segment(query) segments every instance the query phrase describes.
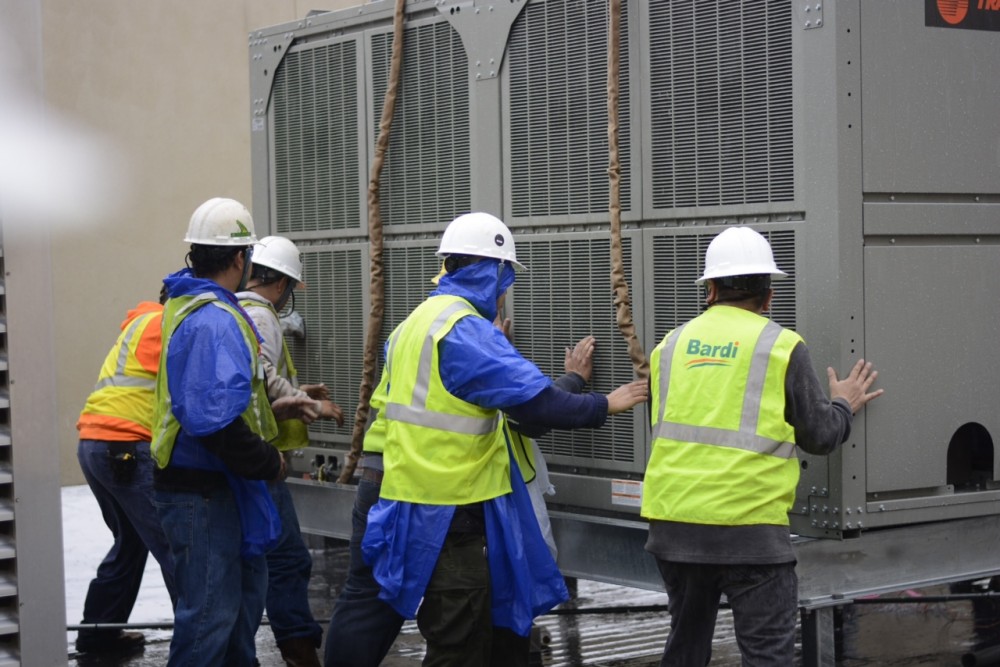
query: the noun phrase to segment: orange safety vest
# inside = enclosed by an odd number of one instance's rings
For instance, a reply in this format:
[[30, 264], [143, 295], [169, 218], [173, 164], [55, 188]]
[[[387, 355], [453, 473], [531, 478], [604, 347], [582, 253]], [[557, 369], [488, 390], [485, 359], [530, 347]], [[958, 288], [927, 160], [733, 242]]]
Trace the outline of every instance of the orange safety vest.
[[162, 346], [161, 330], [163, 306], [153, 302], [141, 302], [137, 307], [129, 311], [121, 327], [122, 331], [103, 363], [96, 386], [88, 398], [77, 424], [80, 439], [111, 441], [150, 441], [153, 415], [155, 386]]

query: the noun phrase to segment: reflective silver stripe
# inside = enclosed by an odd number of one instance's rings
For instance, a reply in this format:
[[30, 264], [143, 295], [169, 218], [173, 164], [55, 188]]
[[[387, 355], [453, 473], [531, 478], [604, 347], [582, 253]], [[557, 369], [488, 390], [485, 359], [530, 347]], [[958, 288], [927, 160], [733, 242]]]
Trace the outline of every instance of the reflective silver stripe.
[[[681, 424], [664, 421], [670, 372], [661, 372], [659, 421], [653, 426], [652, 433], [654, 439], [661, 438], [687, 442], [730, 447], [788, 459], [798, 456], [794, 443], [764, 438], [756, 435], [766, 376], [771, 353], [783, 329], [772, 321], [768, 321], [758, 337], [750, 364], [742, 409], [740, 430], [736, 431], [711, 427]], [[664, 356], [669, 351], [668, 364], [672, 364], [673, 353], [681, 329], [671, 338], [661, 353], [661, 370], [664, 364]]]
[[418, 372], [410, 405], [419, 409], [425, 409], [432, 370], [432, 364], [434, 348], [434, 336], [444, 327], [451, 316], [462, 311], [475, 312], [469, 305], [463, 302], [456, 302], [443, 309], [432, 323], [426, 336], [422, 348], [418, 368]]
[[[432, 369], [434, 346], [434, 337], [446, 324], [453, 315], [462, 311], [476, 312], [471, 306], [464, 302], [455, 302], [442, 310], [433, 321], [424, 340], [418, 365], [417, 376], [409, 406], [397, 403], [386, 403], [385, 414], [387, 419], [453, 432], [471, 435], [485, 435], [495, 431], [499, 423], [499, 412], [488, 418], [482, 418], [450, 414], [431, 411], [426, 408]], [[390, 348], [387, 359], [391, 359], [396, 343], [396, 336], [391, 336], [389, 344]]]
[[426, 410], [394, 403], [388, 403], [385, 408], [385, 414], [387, 419], [433, 428], [439, 430], [470, 435], [486, 435], [495, 431], [497, 427], [499, 416], [495, 416], [491, 419], [487, 419], [436, 412]]
[[665, 414], [666, 402], [666, 397], [669, 389], [670, 379], [670, 371], [675, 347], [681, 333], [687, 325], [687, 322], [674, 331], [661, 352], [660, 359], [660, 373], [659, 392], [660, 402], [658, 418], [656, 423], [657, 425], [663, 422]]
[[729, 447], [784, 458], [792, 458], [797, 456], [794, 443], [763, 438], [753, 433], [749, 433], [709, 427], [688, 425], [673, 423], [660, 423], [654, 430], [654, 439], [663, 438], [685, 442]]
[[771, 352], [781, 332], [781, 327], [769, 319], [757, 340], [753, 353], [745, 391], [740, 430], [747, 433], [756, 433], [759, 419], [760, 408], [763, 397], [763, 390]]
[[117, 364], [114, 375], [99, 381], [95, 386], [95, 391], [110, 386], [150, 388], [155, 388], [155, 380], [148, 378], [129, 377], [124, 374], [128, 359], [130, 343], [141, 323], [147, 321], [149, 318], [138, 318], [129, 325], [120, 347]]

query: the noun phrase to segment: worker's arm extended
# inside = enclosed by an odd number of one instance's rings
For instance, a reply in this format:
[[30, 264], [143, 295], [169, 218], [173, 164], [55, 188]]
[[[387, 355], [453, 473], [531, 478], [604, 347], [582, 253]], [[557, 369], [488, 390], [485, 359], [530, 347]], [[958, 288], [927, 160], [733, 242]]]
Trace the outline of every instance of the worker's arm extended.
[[786, 376], [785, 385], [786, 404], [785, 419], [795, 430], [796, 445], [808, 453], [818, 455], [828, 454], [850, 437], [853, 416], [849, 402], [841, 398], [831, 401], [814, 370], [808, 350], [802, 342], [793, 349]]

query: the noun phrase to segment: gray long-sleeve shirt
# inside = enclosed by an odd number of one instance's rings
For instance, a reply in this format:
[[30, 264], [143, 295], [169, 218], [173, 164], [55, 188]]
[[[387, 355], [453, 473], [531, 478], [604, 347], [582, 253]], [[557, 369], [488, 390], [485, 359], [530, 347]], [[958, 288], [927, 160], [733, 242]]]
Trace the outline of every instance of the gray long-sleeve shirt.
[[[659, 559], [677, 562], [717, 564], [771, 564], [795, 562], [788, 527], [771, 525], [722, 526], [651, 520], [646, 549]], [[806, 346], [800, 342], [792, 351], [785, 379], [786, 420], [795, 430], [796, 445], [808, 454], [828, 455], [849, 437], [853, 416], [849, 404], [844, 399], [830, 400], [815, 372]]]

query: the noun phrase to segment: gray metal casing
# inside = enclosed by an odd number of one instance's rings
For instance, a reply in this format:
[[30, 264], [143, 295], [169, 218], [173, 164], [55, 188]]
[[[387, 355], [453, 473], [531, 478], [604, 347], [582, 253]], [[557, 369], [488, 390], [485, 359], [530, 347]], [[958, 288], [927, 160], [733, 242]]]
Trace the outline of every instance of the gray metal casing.
[[[1000, 46], [997, 33], [925, 27], [924, 3], [912, 0], [802, 4], [771, 0], [720, 3], [640, 2], [624, 2], [621, 106], [623, 244], [636, 325], [647, 355], [668, 330], [700, 313], [701, 296], [695, 284], [709, 239], [727, 225], [749, 224], [771, 238], [779, 265], [794, 277], [777, 285], [773, 319], [803, 334], [823, 384], [827, 364], [843, 375], [860, 356], [875, 362], [885, 395], [856, 416], [850, 439], [831, 457], [802, 456], [802, 476], [791, 518], [793, 531], [808, 536], [839, 537], [872, 528], [998, 513], [998, 465], [988, 434], [1000, 433], [993, 397], [1000, 395], [1000, 363], [985, 332], [995, 330], [1000, 311], [980, 275], [1000, 261], [1000, 148], [995, 122], [1000, 93], [981, 73]], [[465, 210], [489, 210], [509, 221], [529, 272], [520, 277], [510, 299], [517, 346], [547, 373], [561, 373], [563, 348], [589, 332], [598, 336], [594, 389], [605, 393], [633, 375], [615, 326], [608, 271], [606, 52], [607, 3], [552, 0], [500, 2], [409, 2], [403, 80], [382, 180], [382, 215], [387, 248], [385, 336], [426, 294], [439, 263], [432, 253], [447, 221]], [[326, 381], [343, 407], [353, 407], [360, 375], [368, 307], [367, 188], [387, 77], [392, 13], [391, 3], [373, 3], [254, 32], [250, 36], [251, 109], [255, 220], [260, 228], [293, 238], [305, 250], [307, 291], [298, 304], [307, 322], [307, 341], [292, 344], [302, 381]], [[635, 497], [614, 492], [640, 482], [650, 446], [645, 409], [614, 417], [600, 431], [550, 434], [540, 442], [555, 476], [557, 509], [564, 513], [636, 519]], [[318, 425], [313, 439], [340, 453], [348, 447], [354, 410], [343, 427]], [[957, 438], [948, 472], [949, 441], [967, 423]]]

